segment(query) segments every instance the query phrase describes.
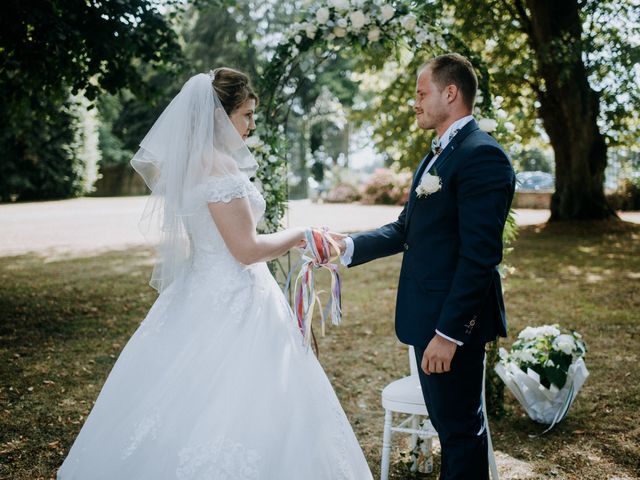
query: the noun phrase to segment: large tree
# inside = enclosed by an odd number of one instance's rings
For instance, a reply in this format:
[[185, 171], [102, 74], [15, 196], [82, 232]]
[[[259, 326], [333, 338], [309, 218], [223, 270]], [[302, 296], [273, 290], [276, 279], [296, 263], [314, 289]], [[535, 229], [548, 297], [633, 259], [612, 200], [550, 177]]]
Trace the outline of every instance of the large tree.
[[92, 101], [102, 91], [116, 92], [124, 86], [140, 92], [148, 87], [136, 66], [141, 62], [159, 65], [170, 65], [173, 60], [179, 58], [180, 49], [167, 12], [175, 10], [170, 0], [165, 1], [165, 12], [160, 12], [157, 2], [151, 0], [105, 1], [64, 0], [31, 1], [5, 0], [0, 7], [0, 115], [2, 122], [0, 133], [0, 200], [9, 198], [34, 199], [61, 197], [82, 193], [82, 167], [72, 145], [74, 136], [74, 115], [69, 106], [71, 95], [81, 93]]
[[[536, 146], [547, 136], [555, 154], [556, 189], [552, 203], [552, 220], [599, 219], [616, 216], [606, 203], [603, 184], [608, 148], [612, 146], [638, 147], [640, 119], [640, 2], [636, 0], [442, 0], [416, 4], [432, 15], [438, 16], [446, 26], [443, 33], [450, 39], [449, 48], [469, 56], [478, 70], [482, 87], [489, 87], [495, 97], [502, 97], [493, 110], [515, 126], [515, 134], [508, 134], [502, 129], [497, 134], [506, 146]], [[430, 136], [416, 130], [414, 115], [409, 102], [413, 96], [416, 69], [428, 58], [443, 52], [437, 45], [417, 52], [410, 52], [386, 62], [383, 68], [373, 62], [380, 77], [393, 77], [370, 95], [368, 107], [356, 115], [359, 120], [374, 125], [374, 139], [380, 150], [386, 152], [390, 160], [404, 167], [414, 167], [428, 149]], [[492, 99], [484, 97], [482, 106], [490, 107]]]
[[638, 86], [640, 18], [640, 3], [636, 0], [479, 0], [455, 0], [443, 3], [454, 20], [452, 27], [464, 34], [490, 67], [495, 91], [505, 97], [505, 109], [510, 112], [524, 132], [531, 134], [536, 116], [540, 118], [555, 153], [556, 190], [552, 200], [552, 221], [572, 219], [602, 219], [616, 215], [606, 202], [603, 188], [608, 146], [622, 142], [637, 122], [640, 97]]

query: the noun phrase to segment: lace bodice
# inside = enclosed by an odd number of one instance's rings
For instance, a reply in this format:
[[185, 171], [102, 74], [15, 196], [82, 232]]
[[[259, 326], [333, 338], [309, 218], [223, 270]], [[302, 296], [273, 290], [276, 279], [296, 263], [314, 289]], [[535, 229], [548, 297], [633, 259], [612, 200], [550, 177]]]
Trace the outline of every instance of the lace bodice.
[[209, 256], [213, 255], [233, 258], [215, 224], [206, 203], [217, 202], [223, 202], [227, 203], [234, 199], [247, 197], [250, 203], [254, 219], [255, 227], [264, 214], [266, 205], [265, 200], [247, 176], [240, 174], [235, 176], [229, 175], [222, 177], [210, 177], [198, 187], [191, 199], [195, 204], [194, 214], [187, 219], [186, 225], [187, 231], [191, 238], [193, 254], [197, 257], [204, 255]]

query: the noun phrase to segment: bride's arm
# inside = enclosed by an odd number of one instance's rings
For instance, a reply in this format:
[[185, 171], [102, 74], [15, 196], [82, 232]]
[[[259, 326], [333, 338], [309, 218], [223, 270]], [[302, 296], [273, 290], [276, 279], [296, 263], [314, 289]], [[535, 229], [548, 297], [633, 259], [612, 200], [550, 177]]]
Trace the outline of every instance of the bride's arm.
[[246, 197], [231, 200], [227, 203], [223, 202], [208, 203], [208, 207], [214, 221], [224, 240], [227, 247], [233, 256], [240, 262], [246, 265], [274, 259], [279, 257], [295, 246], [301, 244], [305, 237], [305, 229], [300, 227], [288, 229], [270, 234], [257, 234], [249, 202]]

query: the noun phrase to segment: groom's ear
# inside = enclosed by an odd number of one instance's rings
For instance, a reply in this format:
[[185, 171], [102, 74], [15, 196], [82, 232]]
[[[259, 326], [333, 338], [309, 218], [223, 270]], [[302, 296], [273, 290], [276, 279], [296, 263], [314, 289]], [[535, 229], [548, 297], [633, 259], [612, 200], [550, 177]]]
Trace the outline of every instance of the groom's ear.
[[445, 87], [445, 91], [447, 99], [447, 102], [450, 104], [456, 101], [456, 100], [460, 94], [459, 89], [455, 84], [450, 84]]

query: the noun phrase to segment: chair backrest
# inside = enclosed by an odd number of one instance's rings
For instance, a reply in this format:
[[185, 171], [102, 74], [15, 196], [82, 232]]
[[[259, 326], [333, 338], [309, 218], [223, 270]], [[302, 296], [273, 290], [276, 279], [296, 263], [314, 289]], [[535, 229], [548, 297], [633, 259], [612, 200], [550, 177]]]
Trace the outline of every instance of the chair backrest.
[[414, 347], [410, 345], [409, 348], [409, 354], [410, 370], [410, 374], [413, 375], [418, 375], [418, 368], [414, 350]]

